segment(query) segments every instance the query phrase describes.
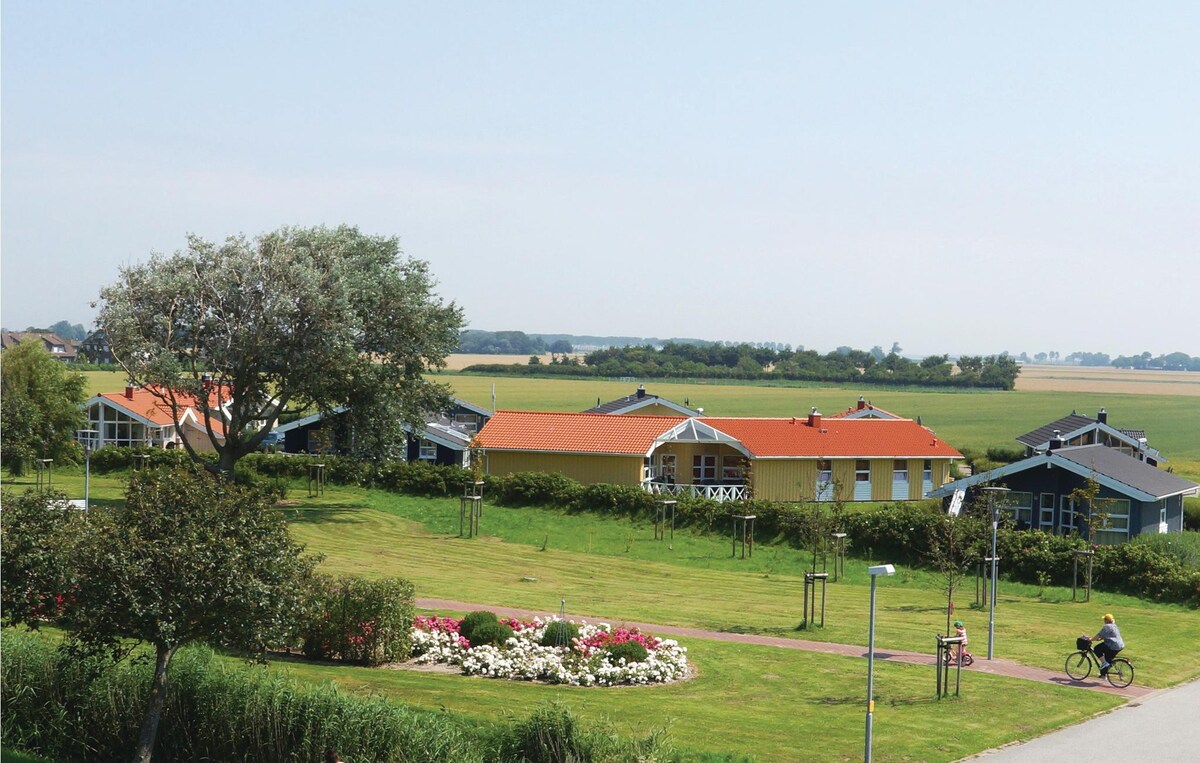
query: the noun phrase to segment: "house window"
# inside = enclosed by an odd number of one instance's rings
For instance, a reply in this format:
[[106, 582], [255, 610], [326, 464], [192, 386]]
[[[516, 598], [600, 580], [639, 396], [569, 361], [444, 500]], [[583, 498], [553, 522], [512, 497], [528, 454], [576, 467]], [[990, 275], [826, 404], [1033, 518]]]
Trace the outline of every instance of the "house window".
[[870, 465], [868, 460], [856, 460], [855, 465], [855, 482], [870, 482]]
[[870, 462], [867, 460], [855, 460], [855, 477], [854, 500], [859, 501], [864, 501], [871, 500]]
[[922, 470], [922, 480], [926, 483], [932, 483], [932, 460], [924, 460]]
[[1047, 530], [1053, 528], [1055, 495], [1052, 493], [1040, 493], [1039, 516], [1039, 528]]
[[894, 460], [893, 477], [893, 481], [898, 482], [907, 482], [908, 478], [908, 462], [905, 460]]
[[474, 433], [478, 430], [478, 416], [475, 414], [455, 414], [453, 420], [455, 427], [467, 432]]
[[745, 459], [739, 454], [722, 456], [722, 481], [727, 482], [742, 482], [744, 475]]
[[708, 455], [698, 454], [693, 457], [693, 482], [697, 484], [710, 484], [716, 481], [716, 455]]
[[1029, 492], [1012, 491], [1007, 494], [1006, 506], [1012, 515], [1019, 528], [1028, 528], [1031, 524], [1032, 516], [1033, 494]]
[[833, 487], [832, 468], [831, 461], [827, 460], [817, 460], [817, 476], [816, 480], [815, 493], [817, 500], [831, 500], [833, 496]]
[[430, 441], [422, 438], [419, 444], [419, 452], [418, 456], [419, 460], [436, 461], [437, 455], [437, 447], [436, 443]]
[[1098, 520], [1093, 528], [1093, 542], [1101, 544], [1114, 544], [1123, 542], [1129, 538], [1129, 521], [1130, 501], [1126, 499], [1112, 499], [1106, 507], [1107, 517], [1102, 520]]

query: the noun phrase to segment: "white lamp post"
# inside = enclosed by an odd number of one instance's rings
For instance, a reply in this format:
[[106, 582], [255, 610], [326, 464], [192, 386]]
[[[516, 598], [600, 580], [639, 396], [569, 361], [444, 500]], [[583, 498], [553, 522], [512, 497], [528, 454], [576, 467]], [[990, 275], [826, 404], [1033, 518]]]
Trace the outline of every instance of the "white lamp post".
[[865, 732], [865, 752], [864, 759], [865, 763], [870, 763], [872, 759], [872, 736], [874, 701], [873, 696], [874, 627], [875, 623], [876, 580], [878, 576], [883, 575], [889, 576], [894, 574], [894, 566], [890, 564], [868, 567], [868, 572], [871, 579], [868, 658], [867, 697], [867, 706]]
[[86, 513], [90, 508], [90, 455], [92, 448], [93, 438], [100, 433], [96, 430], [86, 429], [88, 430], [78, 430], [77, 437], [82, 444], [85, 452], [85, 489], [84, 508]]
[[999, 517], [999, 510], [996, 505], [997, 494], [1002, 495], [1010, 490], [1005, 487], [986, 487], [981, 489], [988, 494], [988, 506], [992, 524], [990, 599], [989, 604], [989, 626], [987, 659], [992, 661], [994, 650], [994, 617], [997, 583], [997, 536]]

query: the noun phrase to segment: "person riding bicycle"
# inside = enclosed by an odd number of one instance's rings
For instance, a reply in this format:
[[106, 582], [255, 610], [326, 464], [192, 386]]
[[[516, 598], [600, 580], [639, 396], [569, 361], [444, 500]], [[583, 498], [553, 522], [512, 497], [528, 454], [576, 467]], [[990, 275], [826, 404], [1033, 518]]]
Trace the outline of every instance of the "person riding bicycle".
[[1105, 676], [1110, 668], [1112, 659], [1126, 646], [1112, 614], [1103, 614], [1103, 625], [1098, 633], [1090, 638], [1090, 642], [1101, 641], [1092, 650], [1101, 661], [1100, 670], [1100, 675]]
[[963, 654], [970, 654], [966, 650], [966, 648], [968, 641], [967, 631], [962, 620], [957, 620], [953, 623], [955, 630], [955, 637], [961, 638], [962, 642], [958, 646], [957, 652], [960, 660]]

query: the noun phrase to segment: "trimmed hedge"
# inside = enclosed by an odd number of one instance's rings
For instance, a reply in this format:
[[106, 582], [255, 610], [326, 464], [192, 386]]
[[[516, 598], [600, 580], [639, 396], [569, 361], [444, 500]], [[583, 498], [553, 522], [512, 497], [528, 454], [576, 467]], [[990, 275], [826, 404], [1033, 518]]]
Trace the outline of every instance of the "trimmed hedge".
[[312, 615], [302, 634], [304, 655], [314, 659], [340, 659], [344, 661], [370, 665], [403, 660], [411, 656], [414, 615], [414, 589], [410, 582], [397, 578], [367, 579], [355, 577], [330, 578], [321, 576], [315, 583], [310, 611]]

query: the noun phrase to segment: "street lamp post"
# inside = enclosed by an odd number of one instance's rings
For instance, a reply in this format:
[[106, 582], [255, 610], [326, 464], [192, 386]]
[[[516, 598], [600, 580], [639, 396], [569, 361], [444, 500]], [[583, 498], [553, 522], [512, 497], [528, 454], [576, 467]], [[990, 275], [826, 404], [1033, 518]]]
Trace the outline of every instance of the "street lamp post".
[[988, 506], [992, 524], [990, 597], [989, 602], [989, 626], [987, 659], [992, 661], [994, 652], [994, 618], [997, 584], [997, 537], [999, 517], [999, 510], [996, 505], [997, 494], [1002, 495], [1010, 491], [1005, 487], [986, 487], [981, 489], [988, 494]]
[[77, 437], [82, 442], [85, 454], [85, 488], [84, 509], [86, 513], [90, 508], [90, 454], [92, 449], [93, 437], [98, 434], [98, 430], [78, 430]]
[[894, 566], [890, 564], [885, 564], [867, 568], [871, 579], [870, 600], [867, 691], [867, 708], [865, 726], [865, 750], [864, 759], [865, 763], [870, 763], [872, 759], [872, 740], [874, 703], [873, 694], [874, 631], [875, 622], [876, 580], [879, 575], [894, 575]]

